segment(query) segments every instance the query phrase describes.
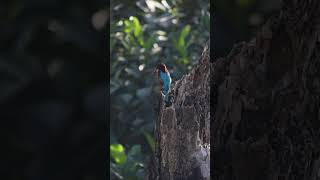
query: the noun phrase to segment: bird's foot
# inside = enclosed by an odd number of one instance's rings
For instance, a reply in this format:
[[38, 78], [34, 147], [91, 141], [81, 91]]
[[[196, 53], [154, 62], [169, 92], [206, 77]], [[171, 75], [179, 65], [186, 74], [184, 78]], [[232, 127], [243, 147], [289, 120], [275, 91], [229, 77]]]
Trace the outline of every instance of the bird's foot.
[[170, 107], [172, 104], [173, 103], [169, 101], [165, 101], [165, 107]]
[[173, 103], [173, 96], [171, 95], [169, 95], [168, 98], [167, 102], [166, 100], [165, 103], [166, 107], [168, 107], [172, 105]]

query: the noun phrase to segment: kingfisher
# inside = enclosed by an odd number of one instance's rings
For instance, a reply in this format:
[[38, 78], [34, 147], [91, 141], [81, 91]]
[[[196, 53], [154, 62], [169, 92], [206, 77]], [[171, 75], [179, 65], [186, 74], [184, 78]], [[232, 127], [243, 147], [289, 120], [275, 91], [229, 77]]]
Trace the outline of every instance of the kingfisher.
[[170, 75], [170, 74], [165, 64], [164, 63], [160, 63], [158, 64], [157, 65], [155, 71], [156, 72], [161, 85], [162, 85], [162, 92], [165, 97], [165, 102], [167, 103], [171, 102], [169, 100], [169, 96], [171, 81], [172, 81]]

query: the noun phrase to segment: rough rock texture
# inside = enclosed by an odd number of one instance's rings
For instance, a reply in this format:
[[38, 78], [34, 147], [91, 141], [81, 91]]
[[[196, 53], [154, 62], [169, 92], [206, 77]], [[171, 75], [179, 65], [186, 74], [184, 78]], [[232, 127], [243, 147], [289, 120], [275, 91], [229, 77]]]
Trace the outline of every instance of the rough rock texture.
[[320, 32], [320, 0], [302, 0], [288, 1], [284, 0], [280, 14], [271, 18], [251, 42], [235, 45], [228, 57], [214, 60], [211, 72], [212, 78], [211, 115], [213, 119], [211, 126], [211, 145], [213, 149], [213, 170], [211, 174], [212, 179], [219, 180], [319, 180], [320, 158]]
[[155, 162], [157, 177], [149, 177], [149, 179], [175, 180], [178, 179], [188, 179], [193, 180], [210, 179], [210, 149], [209, 145], [210, 139], [210, 95], [209, 78], [210, 73], [209, 49], [208, 45], [204, 50], [198, 65], [194, 68], [190, 74], [184, 76], [173, 85], [172, 94], [174, 98], [173, 106], [165, 107], [161, 97], [159, 116], [156, 127], [156, 149]]

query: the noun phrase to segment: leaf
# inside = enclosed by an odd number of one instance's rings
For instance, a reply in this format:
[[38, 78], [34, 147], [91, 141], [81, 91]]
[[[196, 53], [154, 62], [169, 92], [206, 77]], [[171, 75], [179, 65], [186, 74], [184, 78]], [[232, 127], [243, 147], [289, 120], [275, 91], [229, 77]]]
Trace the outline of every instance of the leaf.
[[153, 153], [154, 151], [155, 153], [155, 141], [153, 137], [147, 132], [146, 131], [144, 132], [143, 133]]
[[135, 156], [139, 154], [141, 154], [141, 146], [137, 144], [135, 145], [133, 145], [128, 153], [128, 156]]
[[120, 43], [121, 41], [121, 44], [126, 48], [124, 49], [128, 49], [126, 50], [130, 49], [129, 40], [130, 34], [128, 34], [124, 37], [126, 38], [121, 38]]
[[120, 144], [111, 144], [110, 147], [110, 151], [111, 155], [117, 164], [122, 165], [126, 163], [127, 156], [126, 156], [124, 147]]
[[147, 51], [150, 50], [153, 45], [156, 41], [157, 40], [157, 36], [153, 34], [154, 35], [150, 36], [144, 46], [144, 47]]
[[162, 0], [161, 2], [163, 6], [170, 10], [173, 8], [168, 4], [169, 3], [165, 0]]
[[129, 177], [135, 177], [137, 171], [141, 163], [139, 162], [142, 156], [141, 150], [141, 146], [137, 144], [135, 145], [133, 145], [130, 149], [127, 156], [127, 161], [125, 165], [123, 166], [123, 170], [126, 175], [127, 179], [129, 179]]
[[178, 40], [174, 39], [173, 40], [174, 45], [178, 51], [179, 53], [182, 57], [184, 59], [188, 57], [188, 54], [187, 49], [190, 44], [190, 42], [189, 41], [186, 45], [186, 37], [190, 34], [191, 28], [191, 26], [189, 25], [187, 25], [181, 30]]
[[159, 9], [161, 10], [164, 11], [166, 10], [166, 7], [164, 5], [157, 1], [153, 0], [147, 0], [145, 1], [147, 5], [151, 12], [155, 12], [157, 7]]
[[112, 79], [114, 80], [110, 80], [110, 96], [112, 94], [120, 88], [120, 85], [116, 79]]
[[110, 40], [110, 49], [111, 55], [113, 52], [113, 50], [116, 43], [116, 39], [114, 37], [110, 36], [111, 37]]
[[144, 38], [141, 36], [140, 36], [137, 38], [140, 45], [143, 46], [144, 46], [145, 42], [144, 43]]
[[133, 29], [135, 37], [139, 37], [141, 36], [143, 32], [142, 27], [138, 18], [133, 16], [132, 16], [128, 19], [133, 22]]
[[[124, 32], [127, 33], [127, 36], [131, 43], [132, 42], [133, 43], [135, 38], [131, 37], [131, 33], [133, 32], [133, 36], [136, 38], [137, 38], [139, 44], [142, 46], [144, 45], [143, 29], [141, 24], [138, 18], [133, 16], [130, 16], [129, 20], [124, 20]], [[126, 45], [125, 47], [128, 49]]]
[[187, 65], [189, 64], [189, 60], [187, 58], [183, 58], [182, 60], [182, 64]]
[[181, 48], [185, 47], [185, 40], [188, 35], [189, 35], [191, 28], [191, 26], [190, 25], [186, 25], [182, 30], [180, 34], [178, 42], [178, 46]]
[[133, 96], [130, 94], [126, 94], [128, 93], [120, 95], [120, 97], [122, 100], [122, 102], [123, 100], [125, 104], [129, 104], [129, 103]]
[[[124, 67], [121, 67], [117, 68], [117, 70], [114, 75], [114, 79], [120, 79], [120, 76], [122, 72], [123, 68]], [[116, 63], [120, 63], [119, 62], [120, 57], [116, 62]]]
[[124, 20], [124, 26], [125, 24], [124, 28], [124, 32], [128, 34], [129, 32], [130, 34], [133, 28], [133, 26], [132, 22], [131, 22], [128, 20]]
[[203, 12], [203, 16], [201, 18], [202, 23], [204, 27], [206, 30], [210, 30], [210, 14], [207, 12]]
[[125, 72], [126, 71], [128, 75], [131, 75], [135, 77], [135, 78], [139, 78], [140, 76], [139, 77], [139, 72], [138, 71], [131, 68], [125, 68]]

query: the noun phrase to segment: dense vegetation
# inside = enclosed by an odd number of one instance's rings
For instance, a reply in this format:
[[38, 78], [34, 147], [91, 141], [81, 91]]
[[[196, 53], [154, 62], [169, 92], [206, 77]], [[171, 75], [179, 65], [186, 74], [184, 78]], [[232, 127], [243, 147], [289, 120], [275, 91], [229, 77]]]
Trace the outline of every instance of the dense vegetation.
[[154, 150], [154, 144], [153, 131], [155, 119], [154, 105], [157, 100], [153, 95], [155, 91], [155, 80], [153, 72], [156, 63], [163, 62], [168, 65], [173, 81], [179, 79], [182, 75], [187, 73], [197, 61], [204, 45], [209, 39], [210, 25], [209, 2], [202, 0], [193, 1], [167, 0], [158, 1], [150, 0], [133, 2], [129, 1], [114, 1], [111, 2], [111, 24], [110, 45], [111, 49], [110, 90], [111, 103], [110, 116], [111, 120], [110, 125], [110, 163], [111, 179], [143, 179], [147, 172], [147, 164], [151, 154]]

